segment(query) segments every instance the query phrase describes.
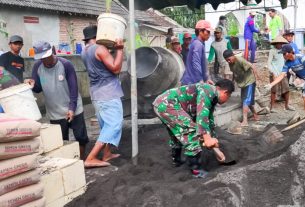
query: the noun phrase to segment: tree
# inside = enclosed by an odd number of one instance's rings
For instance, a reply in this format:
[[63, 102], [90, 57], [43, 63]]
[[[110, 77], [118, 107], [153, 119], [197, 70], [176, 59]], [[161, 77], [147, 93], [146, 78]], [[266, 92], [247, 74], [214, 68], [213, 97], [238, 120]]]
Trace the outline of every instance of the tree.
[[171, 18], [177, 22], [181, 25], [188, 28], [194, 28], [196, 22], [205, 17], [204, 6], [200, 6], [202, 7], [199, 9], [192, 10], [190, 9], [186, 6], [181, 6], [177, 7], [171, 7], [165, 8], [159, 11], [161, 12], [167, 16]]

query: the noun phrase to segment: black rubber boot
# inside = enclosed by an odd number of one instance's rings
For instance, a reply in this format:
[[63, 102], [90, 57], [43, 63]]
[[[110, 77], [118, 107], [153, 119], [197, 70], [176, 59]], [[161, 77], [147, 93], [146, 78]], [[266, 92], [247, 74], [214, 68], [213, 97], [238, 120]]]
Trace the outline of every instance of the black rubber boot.
[[191, 171], [196, 170], [197, 170], [201, 169], [200, 160], [200, 153], [196, 154], [198, 155], [192, 156], [187, 156], [188, 161], [188, 165], [189, 165]]
[[173, 165], [176, 167], [178, 167], [182, 165], [183, 163], [181, 159], [182, 148], [180, 147], [175, 147], [173, 148], [172, 149], [172, 155]]

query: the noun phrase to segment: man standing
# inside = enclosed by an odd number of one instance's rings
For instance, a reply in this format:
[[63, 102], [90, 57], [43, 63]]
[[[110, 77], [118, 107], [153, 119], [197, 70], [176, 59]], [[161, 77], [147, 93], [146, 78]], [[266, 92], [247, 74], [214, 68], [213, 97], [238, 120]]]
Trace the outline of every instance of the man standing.
[[[266, 89], [270, 91], [272, 87], [273, 87], [279, 83], [287, 76], [287, 72], [288, 72], [290, 68], [296, 75], [298, 77], [301, 79], [305, 80], [305, 58], [304, 56], [299, 54], [297, 55], [295, 54], [293, 49], [290, 44], [286, 44], [282, 46], [281, 53], [282, 53], [285, 60], [285, 64], [282, 70], [282, 73], [271, 83], [265, 86]], [[304, 104], [304, 111], [305, 109], [305, 83], [304, 85], [303, 92], [302, 92]]]
[[45, 100], [46, 110], [51, 124], [59, 124], [61, 127], [63, 138], [65, 140], [69, 140], [69, 127], [73, 130], [74, 135], [80, 146], [80, 155], [82, 160], [84, 157], [85, 147], [89, 140], [87, 134], [86, 126], [84, 118], [82, 100], [78, 91], [77, 78], [74, 67], [70, 61], [61, 57], [57, 57], [52, 54], [52, 46], [47, 42], [40, 41], [33, 46], [35, 53], [34, 59], [39, 60], [33, 65], [32, 79], [24, 81], [33, 86], [32, 90], [36, 93], [43, 92]]
[[269, 11], [269, 15], [271, 18], [270, 22], [269, 23], [269, 29], [271, 33], [271, 40], [275, 39], [278, 35], [282, 35], [283, 29], [283, 24], [280, 16], [278, 15], [277, 14], [275, 9], [270, 9]]
[[224, 58], [223, 56], [223, 52], [228, 49], [233, 50], [229, 41], [223, 38], [222, 29], [219, 27], [217, 27], [214, 32], [215, 38], [211, 45], [208, 60], [210, 64], [213, 60], [215, 55], [216, 56], [214, 66], [214, 73], [216, 77], [219, 73], [221, 77], [221, 78], [230, 79], [232, 79], [232, 73], [228, 64]]
[[182, 52], [182, 50], [180, 42], [178, 38], [174, 36], [173, 35], [171, 42], [171, 47], [170, 49], [177, 54], [182, 58], [181, 50]]
[[283, 36], [288, 42], [290, 44], [294, 51], [294, 54], [300, 54], [300, 52], [297, 45], [296, 46], [296, 42], [295, 44], [293, 40], [294, 39], [294, 35], [295, 35], [293, 31], [287, 30], [285, 30], [285, 34], [284, 32]]
[[192, 40], [191, 34], [189, 33], [185, 33], [183, 37], [182, 52], [181, 52], [183, 59], [184, 64], [186, 64], [187, 57], [189, 52], [189, 47]]
[[[85, 48], [82, 53], [82, 58], [86, 67], [87, 68], [90, 80], [90, 91], [91, 97], [101, 129], [100, 134], [95, 145], [88, 156], [85, 162], [85, 167], [101, 167], [111, 165], [106, 161], [108, 161], [119, 156], [119, 154], [112, 154], [111, 150], [111, 146], [118, 147], [121, 138], [123, 117], [123, 111], [121, 99], [123, 93], [118, 76], [121, 70], [123, 61], [123, 40], [117, 40], [115, 46], [116, 52], [115, 59], [113, 57], [105, 46], [96, 44], [96, 33], [97, 29], [96, 26], [88, 26], [83, 31], [85, 37], [84, 40], [87, 43]], [[99, 161], [98, 155], [103, 149], [103, 159]]]
[[[271, 84], [281, 73], [285, 62], [283, 55], [280, 52], [283, 44], [287, 44], [288, 43], [286, 39], [281, 36], [277, 36], [271, 43], [275, 47], [271, 49], [269, 53], [268, 62], [268, 66], [270, 73], [270, 80]], [[287, 77], [284, 77], [282, 81], [274, 86], [271, 91], [271, 112], [277, 112], [274, 108], [277, 94], [279, 96], [283, 96], [285, 101], [285, 110], [289, 110], [294, 111], [295, 109], [291, 106], [289, 104], [289, 86]]]
[[169, 28], [167, 33], [166, 36], [166, 40], [165, 41], [167, 50], [168, 49], [170, 49], [171, 45], [172, 36], [174, 36], [173, 28]]
[[232, 81], [228, 80], [221, 80], [213, 86], [203, 83], [199, 83], [190, 85], [182, 86], [178, 88], [171, 89], [158, 96], [153, 103], [155, 113], [167, 128], [169, 132], [171, 140], [172, 154], [173, 163], [176, 167], [181, 165], [181, 153], [183, 148], [189, 162], [192, 173], [196, 175], [201, 168], [199, 160], [202, 149], [202, 142], [208, 148], [218, 147], [218, 141], [216, 138], [213, 112], [214, 112], [216, 105], [225, 103], [229, 98], [234, 89], [234, 85]]
[[10, 37], [9, 43], [10, 51], [7, 52], [2, 54], [0, 57], [0, 66], [4, 67], [6, 70], [16, 77], [19, 81], [19, 82], [23, 82], [24, 63], [24, 59], [19, 55], [21, 50], [23, 46], [23, 38], [17, 35], [14, 35]]
[[249, 108], [253, 114], [255, 122], [259, 120], [258, 116], [254, 108], [255, 100], [255, 90], [256, 86], [257, 72], [254, 66], [242, 57], [235, 56], [232, 50], [226, 50], [223, 54], [224, 57], [229, 64], [230, 68], [233, 73], [234, 80], [235, 80], [237, 84], [241, 89], [241, 96], [243, 107], [243, 122], [242, 120], [241, 126], [247, 127], [248, 125], [248, 116]]
[[219, 19], [219, 21], [216, 27], [220, 27], [222, 29], [223, 37], [226, 38], [227, 38], [227, 34], [228, 36], [226, 26], [227, 18], [224, 16], [220, 16]]
[[210, 81], [209, 73], [207, 65], [207, 61], [205, 53], [205, 41], [207, 41], [208, 40], [210, 36], [210, 32], [213, 30], [211, 26], [210, 22], [209, 22], [205, 20], [202, 20], [198, 21], [195, 27], [195, 31], [196, 37], [191, 43], [186, 63], [186, 69], [180, 82], [184, 85], [192, 84], [200, 82], [205, 82], [212, 83], [211, 79]]
[[246, 45], [245, 52], [245, 58], [248, 59], [248, 52], [246, 51], [250, 50], [251, 51], [250, 62], [253, 63], [254, 63], [255, 59], [256, 47], [256, 42], [254, 39], [254, 33], [260, 33], [259, 29], [256, 28], [255, 25], [254, 19], [256, 15], [256, 11], [252, 11], [248, 14], [250, 14], [245, 24], [244, 31], [244, 37]]

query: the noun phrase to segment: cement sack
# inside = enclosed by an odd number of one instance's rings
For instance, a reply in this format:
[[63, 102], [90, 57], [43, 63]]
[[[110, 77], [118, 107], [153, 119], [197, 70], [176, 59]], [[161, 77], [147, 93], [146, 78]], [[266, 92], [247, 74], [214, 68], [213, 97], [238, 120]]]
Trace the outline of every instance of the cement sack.
[[18, 157], [27, 155], [39, 152], [40, 142], [41, 141], [37, 138], [33, 139], [6, 143], [0, 143], [0, 160], [8, 159]]
[[43, 186], [41, 183], [37, 183], [39, 184], [36, 184], [21, 188], [11, 192], [5, 194], [1, 196], [0, 197], [0, 206], [3, 207], [18, 207], [31, 202], [39, 199], [43, 197]]
[[40, 199], [26, 204], [21, 206], [22, 207], [45, 207], [46, 205], [46, 200], [44, 197]]
[[0, 114], [0, 142], [10, 142], [20, 140], [30, 139], [36, 137], [40, 135], [40, 129], [41, 125], [40, 123], [33, 120], [31, 120], [23, 118], [15, 118], [4, 114]]
[[10, 177], [16, 175], [26, 172], [35, 168], [38, 167], [38, 162], [37, 160], [38, 154], [32, 154], [34, 155], [29, 155], [16, 158], [14, 158], [6, 160], [0, 162], [0, 181]]
[[1, 181], [0, 182], [0, 196], [7, 193], [23, 187], [37, 183], [40, 181], [40, 171], [38, 170], [33, 170], [14, 176]]

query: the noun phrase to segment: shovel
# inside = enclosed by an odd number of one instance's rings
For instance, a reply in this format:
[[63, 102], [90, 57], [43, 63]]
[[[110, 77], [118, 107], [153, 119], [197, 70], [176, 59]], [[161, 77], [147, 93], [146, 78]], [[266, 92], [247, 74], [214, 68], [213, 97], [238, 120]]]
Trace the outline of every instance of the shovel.
[[[226, 157], [222, 151], [217, 147], [213, 147], [215, 148], [212, 148], [216, 156], [216, 158], [221, 164], [226, 165], [231, 165], [236, 164], [236, 161], [232, 159], [232, 160], [226, 158]], [[204, 146], [205, 146], [204, 142], [203, 145]]]

